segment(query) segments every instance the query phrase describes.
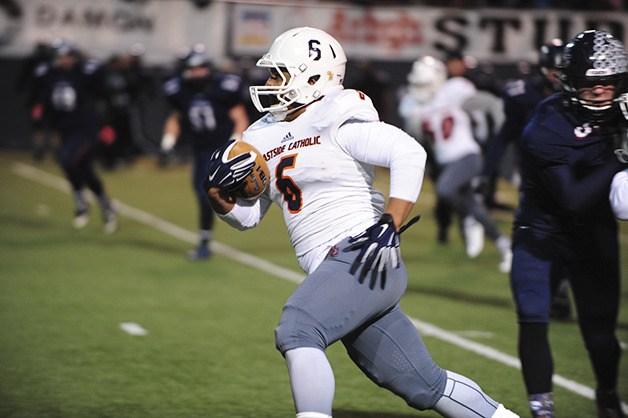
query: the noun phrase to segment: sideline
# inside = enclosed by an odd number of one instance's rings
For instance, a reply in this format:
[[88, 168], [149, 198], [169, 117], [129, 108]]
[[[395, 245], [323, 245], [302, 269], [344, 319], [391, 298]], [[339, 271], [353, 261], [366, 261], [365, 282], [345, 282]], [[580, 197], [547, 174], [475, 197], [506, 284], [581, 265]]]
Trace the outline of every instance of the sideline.
[[[454, 345], [465, 350], [470, 351], [497, 362], [518, 369], [522, 368], [519, 359], [490, 347], [445, 330], [434, 325], [414, 318], [409, 318], [423, 336], [431, 336]], [[304, 279], [305, 275], [276, 265], [270, 262], [215, 241], [212, 241], [212, 250], [217, 253], [249, 266], [274, 275], [278, 277], [298, 284]], [[191, 244], [195, 244], [197, 240], [197, 234], [166, 221], [140, 209], [135, 208], [116, 200], [115, 203], [121, 215], [158, 230], [164, 233]], [[70, 193], [70, 187], [66, 180], [30, 165], [19, 162], [14, 162], [11, 169], [14, 174], [65, 193]], [[595, 389], [556, 374], [552, 377], [554, 384], [591, 400], [595, 400]], [[628, 405], [622, 402], [622, 409], [628, 415]]]

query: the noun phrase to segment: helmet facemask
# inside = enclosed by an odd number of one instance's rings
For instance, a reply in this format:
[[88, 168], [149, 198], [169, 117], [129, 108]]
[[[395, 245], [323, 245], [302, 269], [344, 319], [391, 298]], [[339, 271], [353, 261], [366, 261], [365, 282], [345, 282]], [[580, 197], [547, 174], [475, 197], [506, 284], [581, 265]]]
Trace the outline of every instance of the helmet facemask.
[[[564, 49], [559, 70], [566, 105], [587, 122], [599, 124], [612, 120], [619, 115], [619, 97], [626, 92], [626, 78], [628, 74], [628, 58], [622, 43], [606, 32], [590, 30], [583, 32], [574, 38]], [[592, 96], [588, 90], [596, 88], [599, 92], [601, 88], [612, 89], [613, 94], [606, 99], [599, 99]]]

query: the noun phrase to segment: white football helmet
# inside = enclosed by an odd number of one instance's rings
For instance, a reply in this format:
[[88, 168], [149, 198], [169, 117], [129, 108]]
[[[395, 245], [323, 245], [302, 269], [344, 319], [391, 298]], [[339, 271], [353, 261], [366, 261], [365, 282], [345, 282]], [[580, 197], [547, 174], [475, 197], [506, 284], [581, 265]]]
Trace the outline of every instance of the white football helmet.
[[412, 96], [421, 103], [427, 102], [433, 98], [447, 79], [448, 75], [446, 66], [443, 62], [431, 56], [424, 56], [413, 63], [412, 69], [406, 78], [410, 84], [409, 89]]
[[[342, 90], [346, 64], [347, 60], [343, 49], [337, 40], [322, 30], [308, 27], [299, 27], [285, 32], [276, 38], [269, 51], [257, 62], [256, 67], [274, 69], [279, 73], [283, 80], [280, 86], [250, 86], [250, 93], [253, 103], [259, 112], [269, 112], [279, 121], [283, 120], [288, 113], [310, 103], [331, 92]], [[290, 108], [294, 103], [302, 105]], [[288, 71], [288, 77], [283, 71]]]

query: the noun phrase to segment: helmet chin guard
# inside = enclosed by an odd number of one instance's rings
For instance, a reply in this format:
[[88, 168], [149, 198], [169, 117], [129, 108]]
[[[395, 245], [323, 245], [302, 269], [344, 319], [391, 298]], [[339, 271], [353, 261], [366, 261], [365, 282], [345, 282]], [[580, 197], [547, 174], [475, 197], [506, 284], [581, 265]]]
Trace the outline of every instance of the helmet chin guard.
[[269, 51], [256, 63], [257, 67], [275, 70], [282, 79], [281, 85], [275, 86], [266, 85], [260, 86], [253, 86], [249, 88], [252, 101], [259, 112], [269, 112], [279, 121], [284, 120], [289, 113], [314, 101], [331, 92], [342, 90], [345, 72], [346, 58], [344, 51], [338, 41], [324, 31], [308, 27], [300, 27], [285, 32], [276, 38]]

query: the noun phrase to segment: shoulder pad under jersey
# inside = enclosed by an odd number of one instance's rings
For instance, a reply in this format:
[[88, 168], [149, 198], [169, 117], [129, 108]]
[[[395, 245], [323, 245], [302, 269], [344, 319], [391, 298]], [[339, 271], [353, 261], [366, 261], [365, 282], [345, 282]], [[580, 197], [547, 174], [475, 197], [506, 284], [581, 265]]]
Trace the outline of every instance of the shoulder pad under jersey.
[[232, 74], [226, 74], [221, 77], [219, 81], [219, 85], [221, 89], [230, 92], [239, 92], [241, 84], [241, 79], [238, 75]]
[[350, 89], [345, 89], [340, 91], [329, 94], [322, 98], [317, 108], [317, 114], [312, 122], [314, 127], [321, 129], [333, 126], [337, 127], [350, 120], [354, 120], [366, 122], [375, 121], [379, 121], [379, 116], [370, 98], [361, 91]]
[[178, 77], [174, 77], [169, 79], [164, 83], [164, 87], [163, 88], [164, 92], [167, 96], [171, 96], [179, 92], [181, 88], [181, 81]]

